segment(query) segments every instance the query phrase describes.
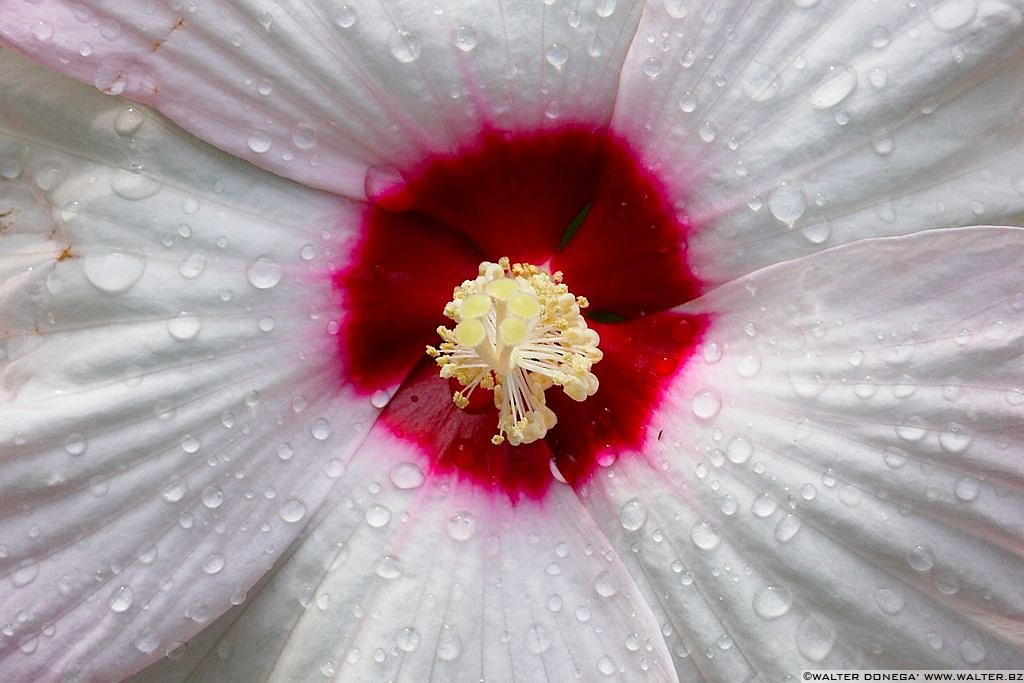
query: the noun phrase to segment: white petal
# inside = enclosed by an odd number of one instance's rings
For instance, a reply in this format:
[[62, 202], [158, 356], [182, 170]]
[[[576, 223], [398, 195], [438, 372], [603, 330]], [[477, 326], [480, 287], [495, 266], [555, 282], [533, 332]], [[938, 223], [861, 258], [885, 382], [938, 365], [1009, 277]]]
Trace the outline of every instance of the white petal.
[[[342, 455], [363, 437], [355, 425], [377, 412], [338, 384], [333, 337], [326, 330], [331, 298], [324, 253], [343, 246], [355, 210], [332, 196], [305, 190], [208, 147], [158, 116], [47, 72], [6, 50], [0, 54], [0, 86], [6, 98], [0, 121], [0, 195], [8, 205], [9, 228], [0, 233], [0, 409], [0, 572], [2, 576], [0, 677], [9, 680], [120, 678], [173, 650], [231, 605], [231, 595], [250, 588], [295, 538], [333, 484], [324, 454]], [[308, 262], [300, 254], [307, 243], [322, 255]], [[333, 432], [327, 436], [320, 420], [329, 418]]]
[[11, 19], [0, 28], [0, 36], [43, 63], [104, 90], [153, 105], [182, 126], [219, 147], [304, 184], [362, 198], [365, 187], [419, 161], [427, 151], [447, 151], [467, 142], [483, 128], [540, 128], [565, 121], [601, 125], [610, 119], [621, 62], [640, 15], [639, 5], [603, 0], [567, 4], [458, 1], [445, 7], [413, 0], [386, 3], [305, 3], [209, 2], [154, 8], [103, 0], [80, 3], [45, 0], [5, 9]]
[[[315, 680], [322, 676], [344, 680], [587, 680], [614, 679], [663, 681], [676, 679], [655, 622], [628, 575], [569, 488], [561, 485], [544, 503], [511, 504], [503, 495], [494, 498], [468, 484], [425, 476], [420, 455], [382, 430], [375, 431], [354, 457], [327, 507], [289, 558], [260, 593], [224, 619], [231, 620], [218, 643], [195, 644], [209, 651], [198, 665], [188, 661], [189, 680]], [[175, 665], [162, 663], [146, 675], [174, 676]]]
[[646, 162], [657, 169], [673, 199], [694, 225], [689, 260], [709, 285], [719, 284], [766, 265], [862, 238], [904, 234], [927, 228], [985, 223], [1018, 223], [1024, 215], [1024, 156], [1020, 142], [1024, 79], [1024, 20], [1019, 3], [1001, 0], [866, 4], [825, 2], [728, 3], [661, 0], [648, 5], [635, 42], [625, 66], [614, 127], [635, 144]]
[[1019, 275], [1024, 252], [1024, 229], [967, 228], [862, 242], [765, 269], [698, 299], [688, 309], [712, 315], [702, 350], [652, 423], [652, 437], [641, 457], [620, 456], [614, 468], [591, 484], [589, 503], [637, 577], [647, 578], [647, 594], [674, 628], [669, 650], [692, 654], [679, 662], [681, 679], [744, 680], [756, 673], [771, 681], [803, 668], [995, 668], [1019, 666], [1024, 649], [1020, 625], [1024, 612], [1024, 521], [1021, 423], [1024, 416], [1024, 296]]

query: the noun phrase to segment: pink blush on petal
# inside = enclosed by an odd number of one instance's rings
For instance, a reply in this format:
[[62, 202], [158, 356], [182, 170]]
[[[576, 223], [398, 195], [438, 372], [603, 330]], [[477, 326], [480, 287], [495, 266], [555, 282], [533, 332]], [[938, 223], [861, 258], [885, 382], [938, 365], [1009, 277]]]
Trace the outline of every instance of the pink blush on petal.
[[[487, 131], [456, 153], [435, 156], [400, 174], [405, 185], [393, 182], [364, 212], [363, 235], [352, 262], [332, 275], [344, 314], [338, 348], [345, 382], [365, 394], [402, 384], [380, 416], [384, 428], [421, 451], [431, 474], [456, 477], [514, 501], [542, 498], [557, 476], [574, 486], [594, 475], [601, 453], [635, 451], [642, 445], [651, 417], [669, 385], [687, 363], [708, 322], [665, 310], [695, 298], [701, 286], [688, 267], [686, 245], [691, 226], [673, 210], [656, 178], [642, 168], [627, 144], [609, 134], [575, 128], [521, 133]], [[504, 256], [562, 270], [570, 290], [591, 300], [604, 359], [593, 368], [602, 386], [596, 395], [579, 404], [554, 387], [545, 394], [559, 421], [543, 440], [525, 446], [492, 445], [498, 417], [488, 392], [462, 411], [451, 402], [452, 388], [423, 353], [425, 344], [437, 342], [436, 327], [447, 322], [441, 313], [455, 286], [475, 276], [479, 262]], [[566, 229], [580, 213], [586, 217], [577, 233], [565, 245]]]

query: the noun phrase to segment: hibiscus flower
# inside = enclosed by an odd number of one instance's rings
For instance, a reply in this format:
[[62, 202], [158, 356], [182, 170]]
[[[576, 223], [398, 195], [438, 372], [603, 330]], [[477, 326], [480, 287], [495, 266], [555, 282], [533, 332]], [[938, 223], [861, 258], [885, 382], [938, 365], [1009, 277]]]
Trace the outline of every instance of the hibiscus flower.
[[1024, 230], [960, 225], [1018, 223], [1024, 215], [1024, 17], [1017, 2], [950, 0], [924, 3], [744, 2], [329, 3], [174, 2], [145, 4], [3, 1], [0, 31], [0, 464], [1, 670], [4, 680], [399, 680], [777, 680], [814, 667], [1012, 668], [1024, 662], [1024, 470], [1024, 288]]

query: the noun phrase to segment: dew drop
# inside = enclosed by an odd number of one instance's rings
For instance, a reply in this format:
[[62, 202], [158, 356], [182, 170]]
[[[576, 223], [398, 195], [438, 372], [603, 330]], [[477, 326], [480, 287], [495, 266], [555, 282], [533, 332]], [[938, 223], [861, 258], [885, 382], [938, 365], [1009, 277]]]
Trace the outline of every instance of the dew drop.
[[185, 453], [191, 454], [197, 452], [201, 445], [200, 439], [191, 434], [185, 434], [180, 442], [180, 446]]
[[980, 484], [978, 480], [970, 476], [965, 475], [958, 480], [954, 486], [954, 492], [957, 498], [963, 501], [969, 502], [974, 500], [978, 497], [980, 489]]
[[836, 632], [831, 620], [820, 614], [813, 614], [803, 619], [799, 624], [796, 631], [796, 644], [799, 652], [811, 662], [822, 662], [833, 648], [836, 637]]
[[374, 528], [381, 528], [387, 525], [391, 519], [391, 510], [382, 504], [375, 504], [366, 508], [364, 516], [368, 525]]
[[29, 562], [10, 573], [11, 581], [14, 586], [18, 588], [23, 587], [33, 582], [37, 577], [39, 573], [39, 565], [33, 562]]
[[111, 188], [117, 195], [127, 200], [141, 200], [152, 196], [158, 192], [162, 186], [161, 182], [139, 172], [119, 168], [113, 175], [110, 182]]
[[946, 451], [952, 454], [962, 454], [968, 449], [973, 440], [973, 436], [964, 426], [954, 422], [949, 422], [946, 429], [939, 433], [938, 439], [940, 446]]
[[410, 462], [402, 462], [391, 468], [389, 476], [392, 483], [396, 488], [403, 490], [408, 490], [417, 488], [423, 484], [425, 479], [424, 473], [417, 464]]
[[317, 137], [316, 131], [310, 126], [306, 124], [299, 124], [292, 130], [292, 142], [299, 148], [305, 150], [311, 149], [315, 146]]
[[146, 266], [146, 258], [140, 250], [115, 246], [109, 246], [85, 255], [82, 265], [84, 276], [94, 287], [107, 294], [119, 294], [128, 290], [141, 278]]
[[775, 500], [766, 492], [755, 498], [751, 506], [751, 511], [754, 516], [760, 518], [766, 518], [771, 516], [777, 510], [778, 506]]
[[803, 192], [799, 188], [787, 183], [782, 183], [771, 191], [768, 197], [768, 206], [771, 213], [776, 219], [790, 227], [803, 215], [806, 209], [806, 198]]
[[331, 435], [331, 428], [330, 424], [326, 418], [318, 418], [313, 423], [311, 429], [311, 433], [314, 438], [321, 441], [325, 440]]
[[202, 319], [198, 316], [184, 311], [166, 321], [167, 329], [170, 336], [177, 340], [182, 341], [188, 340], [194, 338], [198, 333], [202, 326]]
[[879, 588], [875, 594], [876, 602], [880, 610], [884, 613], [890, 615], [894, 615], [900, 612], [904, 608], [906, 600], [903, 591], [898, 588]]
[[279, 283], [282, 277], [282, 266], [268, 256], [259, 256], [247, 269], [247, 278], [251, 285], [256, 288], [261, 290], [270, 289]]
[[84, 454], [87, 448], [87, 441], [81, 434], [73, 433], [64, 439], [64, 449], [69, 455], [78, 456]]
[[462, 645], [462, 640], [454, 626], [444, 624], [441, 629], [438, 638], [436, 653], [439, 659], [443, 661], [454, 661], [461, 655]]
[[131, 586], [121, 586], [110, 599], [109, 604], [110, 609], [117, 613], [122, 613], [129, 609], [133, 603], [134, 599], [134, 594]]
[[810, 100], [812, 106], [816, 109], [822, 110], [830, 108], [845, 100], [856, 88], [858, 78], [857, 73], [852, 67], [841, 64], [830, 65], [823, 78], [811, 93]]
[[975, 641], [966, 640], [961, 643], [959, 648], [961, 656], [966, 663], [974, 665], [981, 663], [985, 657], [985, 650], [982, 644]]
[[346, 29], [350, 28], [355, 25], [357, 18], [355, 10], [350, 5], [342, 5], [334, 13], [334, 23], [341, 28]]
[[709, 420], [717, 415], [721, 407], [721, 399], [718, 393], [710, 389], [704, 389], [696, 394], [692, 401], [691, 408], [694, 415], [700, 419]]
[[753, 597], [753, 607], [756, 614], [764, 619], [774, 619], [782, 616], [788, 612], [793, 602], [792, 593], [786, 587], [775, 585], [767, 585], [757, 590]]
[[461, 511], [452, 517], [448, 522], [446, 526], [446, 531], [449, 537], [456, 541], [463, 542], [468, 540], [474, 535], [477, 525], [477, 520], [473, 515], [465, 511]]
[[254, 152], [260, 154], [267, 152], [272, 147], [272, 138], [266, 131], [257, 130], [248, 136], [247, 141], [248, 148]]
[[375, 573], [382, 578], [391, 580], [402, 576], [403, 570], [399, 559], [389, 555], [385, 555], [375, 569]]
[[177, 502], [181, 500], [187, 491], [187, 484], [185, 480], [174, 478], [161, 489], [161, 497], [168, 502]]
[[474, 30], [467, 26], [459, 26], [455, 33], [453, 44], [460, 50], [467, 53], [473, 50], [478, 45], [478, 39]]
[[934, 567], [935, 561], [934, 557], [929, 549], [922, 545], [917, 545], [908, 551], [906, 558], [908, 563], [915, 571], [922, 572], [926, 572], [930, 570]]
[[621, 507], [619, 517], [622, 527], [629, 531], [637, 531], [647, 522], [648, 514], [646, 507], [637, 499], [633, 498], [627, 502]]
[[667, 14], [674, 19], [680, 19], [686, 17], [689, 9], [688, 4], [690, 0], [663, 0], [663, 4]]
[[186, 279], [195, 279], [204, 272], [206, 265], [206, 257], [201, 254], [192, 254], [181, 261], [179, 268], [179, 274]]
[[129, 137], [136, 134], [141, 127], [145, 120], [145, 113], [140, 109], [134, 106], [126, 106], [119, 110], [114, 119], [113, 128], [118, 135], [125, 137]]
[[596, 666], [599, 672], [605, 676], [611, 676], [615, 674], [616, 668], [614, 661], [608, 655], [603, 655], [597, 661]]
[[716, 529], [705, 521], [702, 521], [695, 524], [691, 529], [691, 540], [697, 547], [703, 550], [712, 550], [718, 546], [721, 540], [720, 536]]
[[133, 642], [137, 650], [144, 654], [148, 654], [156, 651], [160, 644], [159, 634], [153, 629], [147, 628], [138, 635]]
[[54, 31], [53, 26], [48, 22], [41, 20], [33, 24], [32, 31], [34, 36], [38, 39], [43, 41], [48, 40], [53, 37]]
[[877, 49], [880, 49], [888, 45], [891, 39], [890, 32], [885, 27], [878, 25], [873, 28], [870, 33], [870, 40], [871, 46]]
[[742, 464], [746, 462], [753, 453], [753, 446], [749, 440], [742, 436], [737, 436], [732, 439], [726, 448], [726, 456], [733, 464]]
[[653, 79], [658, 76], [661, 70], [661, 61], [652, 57], [645, 60], [642, 64], [641, 69], [646, 76]]
[[567, 62], [569, 55], [569, 50], [563, 45], [557, 43], [553, 43], [547, 47], [545, 54], [546, 61], [553, 66], [559, 69]]
[[411, 63], [417, 60], [421, 52], [421, 46], [417, 37], [413, 34], [409, 32], [400, 30], [393, 33], [388, 40], [388, 44], [390, 52], [395, 59], [401, 63]]
[[965, 26], [973, 20], [977, 14], [978, 8], [978, 0], [930, 0], [928, 6], [929, 18], [935, 27], [944, 31], [953, 31]]
[[774, 534], [775, 538], [780, 542], [785, 543], [791, 540], [799, 531], [801, 524], [799, 518], [792, 514], [788, 513], [780, 519], [776, 526]]
[[302, 520], [306, 515], [307, 509], [305, 503], [298, 499], [293, 498], [283, 505], [279, 510], [279, 515], [285, 522], [292, 523], [296, 523]]
[[685, 113], [691, 113], [696, 110], [698, 103], [696, 96], [687, 90], [680, 98], [678, 102], [679, 108]]
[[204, 489], [201, 498], [204, 505], [205, 506], [210, 509], [216, 509], [224, 502], [224, 494], [220, 487], [212, 485]]
[[218, 573], [225, 567], [226, 563], [224, 556], [219, 553], [214, 553], [207, 557], [203, 564], [202, 568], [203, 572], [209, 575], [213, 575]]
[[398, 648], [404, 652], [412, 652], [417, 649], [421, 641], [421, 637], [419, 633], [415, 628], [409, 627], [404, 627], [397, 633], [396, 642]]
[[610, 573], [606, 570], [599, 573], [594, 580], [594, 588], [598, 595], [602, 597], [611, 597], [617, 594], [618, 591], [612, 578]]

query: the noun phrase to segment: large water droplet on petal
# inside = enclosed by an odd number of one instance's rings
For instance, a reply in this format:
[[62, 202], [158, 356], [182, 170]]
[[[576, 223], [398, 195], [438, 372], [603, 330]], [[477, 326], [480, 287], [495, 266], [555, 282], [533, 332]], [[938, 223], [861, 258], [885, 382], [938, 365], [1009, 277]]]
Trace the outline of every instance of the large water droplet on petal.
[[141, 278], [146, 266], [146, 259], [141, 250], [127, 247], [109, 246], [97, 248], [97, 251], [86, 254], [83, 260], [82, 266], [85, 277], [92, 285], [101, 291], [110, 294], [119, 294], [128, 290]]
[[858, 78], [856, 70], [849, 66], [841, 64], [835, 64], [828, 67], [827, 71], [818, 85], [812, 92], [810, 98], [811, 105], [817, 109], [828, 109], [838, 104], [847, 98], [856, 88]]

